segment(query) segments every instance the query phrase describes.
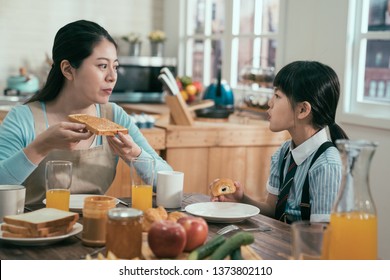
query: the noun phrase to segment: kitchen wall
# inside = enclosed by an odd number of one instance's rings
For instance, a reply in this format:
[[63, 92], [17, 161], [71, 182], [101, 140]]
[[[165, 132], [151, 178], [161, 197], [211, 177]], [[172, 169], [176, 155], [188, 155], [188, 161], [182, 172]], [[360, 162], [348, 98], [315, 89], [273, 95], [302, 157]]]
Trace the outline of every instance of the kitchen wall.
[[[20, 67], [26, 67], [31, 72], [37, 75], [42, 79], [46, 76], [47, 67], [45, 60], [46, 52], [50, 57], [54, 37], [59, 28], [70, 22], [81, 19], [95, 21], [108, 30], [111, 35], [118, 38], [131, 32], [139, 32], [145, 36], [141, 53], [146, 56], [149, 52], [149, 43], [146, 37], [151, 30], [163, 28], [163, 8], [164, 0], [116, 0], [112, 1], [96, 0], [69, 0], [65, 1], [59, 0], [0, 0], [0, 95], [6, 86], [6, 80], [9, 75], [17, 75]], [[127, 54], [129, 45], [119, 38], [120, 54]]]

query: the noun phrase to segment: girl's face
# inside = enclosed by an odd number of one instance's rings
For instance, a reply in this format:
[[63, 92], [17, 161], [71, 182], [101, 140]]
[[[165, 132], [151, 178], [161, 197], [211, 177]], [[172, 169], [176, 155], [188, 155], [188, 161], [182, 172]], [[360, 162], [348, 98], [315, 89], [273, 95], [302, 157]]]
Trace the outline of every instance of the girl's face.
[[269, 126], [271, 131], [275, 132], [279, 132], [285, 130], [291, 130], [294, 126], [295, 122], [295, 118], [294, 109], [293, 109], [289, 99], [287, 97], [281, 90], [276, 87], [274, 90], [274, 94], [268, 103], [269, 107], [268, 112], [268, 118], [270, 122]]
[[74, 78], [74, 86], [78, 96], [79, 97], [85, 98], [87, 103], [95, 103], [102, 104], [107, 103], [117, 80], [117, 72], [118, 64], [117, 51], [114, 45], [106, 39], [104, 39], [95, 46], [91, 55], [84, 60], [79, 68], [73, 70], [75, 71]]

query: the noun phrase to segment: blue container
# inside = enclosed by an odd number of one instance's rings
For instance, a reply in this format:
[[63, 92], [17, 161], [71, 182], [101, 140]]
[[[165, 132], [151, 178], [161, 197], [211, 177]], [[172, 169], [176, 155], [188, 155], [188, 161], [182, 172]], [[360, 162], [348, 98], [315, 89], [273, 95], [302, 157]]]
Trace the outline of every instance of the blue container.
[[220, 66], [217, 73], [217, 78], [212, 84], [208, 86], [205, 92], [203, 99], [210, 99], [214, 101], [216, 109], [217, 108], [229, 108], [229, 109], [234, 107], [234, 97], [233, 92], [229, 85], [228, 85], [226, 81], [222, 81], [221, 78], [221, 71]]
[[31, 75], [27, 76], [24, 76], [20, 75], [21, 76], [12, 76], [7, 79], [7, 90], [14, 90], [19, 92], [20, 93], [34, 93], [38, 92], [39, 88], [39, 81], [36, 77]]

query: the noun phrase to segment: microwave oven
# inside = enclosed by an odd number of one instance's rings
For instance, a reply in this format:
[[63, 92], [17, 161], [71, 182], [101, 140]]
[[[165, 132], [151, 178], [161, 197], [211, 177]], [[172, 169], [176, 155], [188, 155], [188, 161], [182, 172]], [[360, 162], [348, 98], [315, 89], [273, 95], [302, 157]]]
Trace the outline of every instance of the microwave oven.
[[164, 103], [163, 92], [163, 88], [162, 84], [158, 79], [160, 71], [163, 67], [167, 67], [176, 77], [176, 58], [160, 57], [125, 56], [118, 57], [119, 62], [117, 82], [113, 90], [113, 93], [110, 98], [110, 101], [114, 102], [135, 103]]

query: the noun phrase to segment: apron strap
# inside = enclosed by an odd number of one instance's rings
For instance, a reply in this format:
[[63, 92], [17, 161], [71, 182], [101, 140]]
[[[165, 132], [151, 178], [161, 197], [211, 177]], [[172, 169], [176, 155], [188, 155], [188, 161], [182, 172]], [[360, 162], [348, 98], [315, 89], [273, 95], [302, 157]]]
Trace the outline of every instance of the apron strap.
[[334, 146], [332, 142], [328, 141], [322, 144], [318, 149], [313, 158], [310, 164], [306, 178], [303, 186], [301, 200], [300, 206], [301, 212], [301, 216], [302, 220], [310, 220], [311, 207], [310, 202], [310, 193], [309, 188], [310, 190], [309, 183], [309, 176], [308, 174], [310, 169], [319, 156], [326, 150], [330, 147]]
[[32, 112], [34, 119], [35, 136], [36, 136], [46, 130], [46, 120], [44, 114], [43, 106], [40, 101], [34, 101], [36, 102], [29, 103], [27, 104]]
[[103, 104], [99, 104], [100, 112], [101, 117], [107, 118], [108, 119], [112, 121], [113, 121], [113, 116], [112, 103], [107, 103]]

